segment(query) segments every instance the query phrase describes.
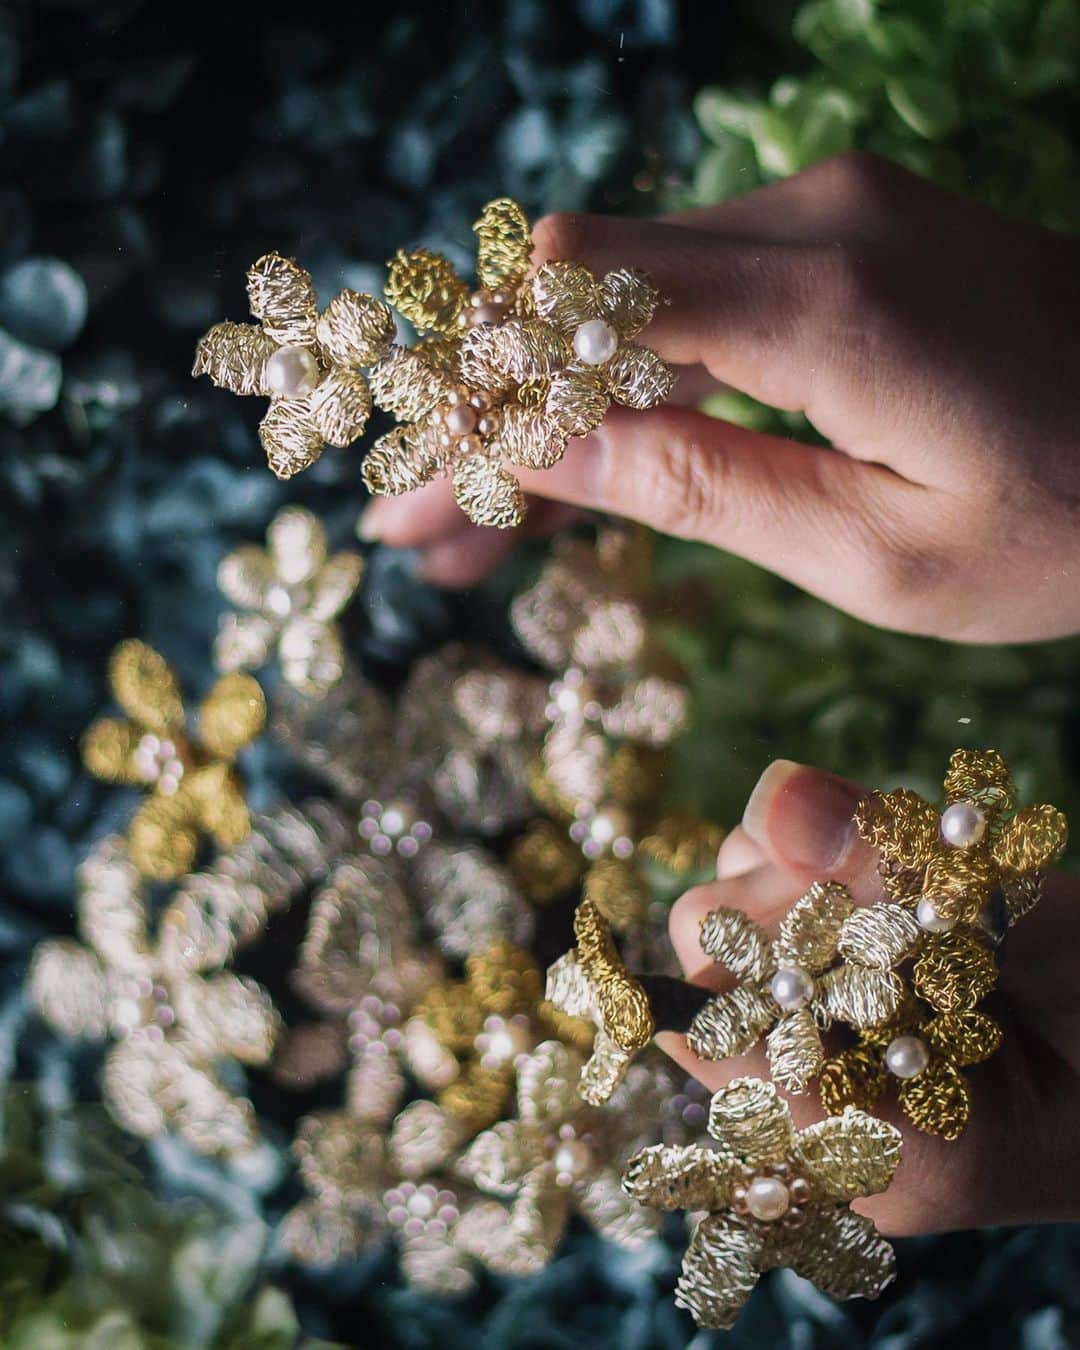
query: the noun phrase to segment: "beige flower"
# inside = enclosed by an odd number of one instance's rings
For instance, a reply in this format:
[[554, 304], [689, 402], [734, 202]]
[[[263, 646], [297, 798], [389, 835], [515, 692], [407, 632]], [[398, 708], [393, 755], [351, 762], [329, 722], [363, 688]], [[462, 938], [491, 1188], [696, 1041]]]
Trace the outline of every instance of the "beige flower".
[[361, 369], [379, 360], [389, 349], [395, 330], [392, 312], [382, 300], [347, 289], [338, 294], [320, 315], [312, 277], [293, 260], [271, 252], [258, 260], [248, 271], [247, 286], [251, 312], [258, 324], [218, 323], [203, 336], [197, 347], [193, 375], [208, 374], [214, 383], [240, 395], [261, 394], [272, 400], [258, 431], [271, 469], [279, 478], [288, 478], [316, 462], [326, 443], [345, 448], [362, 434], [371, 410], [371, 393]]
[[895, 1253], [868, 1219], [851, 1211], [849, 1201], [885, 1190], [900, 1160], [900, 1131], [854, 1108], [795, 1132], [789, 1108], [771, 1083], [740, 1077], [713, 1096], [708, 1128], [719, 1148], [653, 1146], [642, 1151], [627, 1164], [623, 1185], [632, 1197], [661, 1209], [703, 1212], [685, 1255], [675, 1302], [690, 1311], [699, 1325], [711, 1328], [731, 1328], [764, 1270], [787, 1266], [834, 1298], [875, 1297], [895, 1278]]
[[340, 632], [334, 620], [353, 596], [362, 575], [363, 560], [357, 553], [341, 551], [328, 558], [324, 530], [314, 514], [300, 507], [288, 507], [278, 513], [267, 528], [267, 548], [246, 544], [226, 556], [218, 567], [218, 587], [238, 611], [224, 615], [214, 649], [216, 669], [230, 671], [260, 667], [276, 651], [284, 680], [303, 693], [317, 693], [336, 683], [343, 674], [345, 660]]

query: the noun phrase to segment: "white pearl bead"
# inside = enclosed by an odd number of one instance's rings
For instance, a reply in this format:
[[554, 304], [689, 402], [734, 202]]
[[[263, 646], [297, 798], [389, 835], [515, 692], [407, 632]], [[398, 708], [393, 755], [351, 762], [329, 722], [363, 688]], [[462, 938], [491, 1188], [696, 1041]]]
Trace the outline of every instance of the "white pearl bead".
[[946, 842], [955, 847], [967, 849], [975, 845], [982, 839], [986, 829], [986, 818], [984, 812], [974, 803], [967, 801], [962, 801], [951, 804], [941, 815], [941, 833]]
[[457, 436], [464, 436], [473, 432], [477, 424], [477, 412], [467, 403], [461, 403], [447, 410], [444, 419], [446, 427], [451, 434]]
[[896, 1076], [903, 1079], [913, 1079], [926, 1068], [929, 1061], [929, 1049], [925, 1042], [918, 1037], [911, 1035], [904, 1035], [894, 1039], [887, 1048], [885, 1054], [885, 1061], [887, 1069]]
[[756, 1177], [747, 1188], [745, 1204], [748, 1211], [754, 1218], [766, 1222], [776, 1221], [786, 1213], [790, 1205], [790, 1196], [788, 1188], [780, 1179], [772, 1177]]
[[573, 349], [580, 360], [587, 365], [598, 366], [611, 359], [618, 347], [618, 335], [611, 325], [600, 319], [593, 319], [585, 322], [578, 327], [573, 337]]
[[781, 1008], [787, 1011], [795, 1010], [805, 1005], [813, 993], [813, 980], [807, 972], [798, 967], [780, 968], [772, 978], [770, 985], [772, 997]]
[[553, 1162], [559, 1184], [565, 1185], [587, 1173], [592, 1161], [590, 1146], [582, 1139], [571, 1139], [560, 1143], [553, 1157]]
[[932, 933], [943, 933], [951, 931], [956, 925], [957, 920], [943, 917], [939, 914], [930, 901], [923, 898], [919, 900], [916, 912], [916, 918], [919, 925], [926, 931]]
[[266, 385], [274, 395], [284, 398], [299, 398], [311, 393], [319, 382], [319, 367], [314, 355], [308, 348], [297, 346], [279, 348], [267, 359], [264, 372]]
[[469, 311], [467, 321], [469, 327], [474, 327], [483, 324], [500, 324], [506, 315], [506, 306], [491, 302], [487, 302], [474, 307]]

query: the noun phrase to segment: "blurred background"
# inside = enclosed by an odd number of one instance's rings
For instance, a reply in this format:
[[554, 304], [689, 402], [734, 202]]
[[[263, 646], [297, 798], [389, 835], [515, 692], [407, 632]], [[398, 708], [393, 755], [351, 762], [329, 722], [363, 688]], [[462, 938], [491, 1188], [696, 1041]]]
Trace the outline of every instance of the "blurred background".
[[[271, 1259], [266, 1235], [282, 1208], [285, 1168], [246, 1178], [176, 1148], [136, 1149], [103, 1124], [72, 1126], [94, 1107], [95, 1062], [47, 1034], [28, 1011], [22, 982], [34, 941], [73, 930], [73, 870], [91, 842], [122, 822], [128, 807], [79, 767], [77, 737], [107, 700], [104, 666], [114, 642], [136, 633], [162, 649], [192, 690], [206, 690], [219, 611], [216, 564], [238, 542], [256, 540], [285, 501], [311, 506], [338, 547], [350, 544], [362, 494], [355, 451], [330, 451], [303, 477], [283, 485], [266, 472], [254, 429], [262, 408], [189, 378], [195, 340], [215, 320], [245, 317], [244, 271], [270, 248], [302, 260], [325, 299], [343, 286], [381, 290], [384, 261], [398, 245], [427, 244], [469, 268], [469, 224], [489, 197], [514, 195], [531, 215], [573, 208], [635, 215], [722, 200], [854, 145], [873, 149], [999, 208], [1067, 230], [1080, 222], [1080, 7], [1071, 0], [713, 0], [583, 0], [328, 7], [89, 0], [29, 0], [0, 7], [0, 1077], [9, 1083], [0, 1162], [0, 1246], [0, 1344], [7, 1346], [294, 1346], [306, 1337], [369, 1346], [666, 1347], [712, 1345], [669, 1302], [682, 1238], [632, 1258], [576, 1231], [545, 1274], [513, 1284], [490, 1279], [461, 1303], [433, 1301], [403, 1286], [389, 1252], [319, 1280]], [[659, 549], [665, 636], [692, 673], [697, 731], [680, 749], [673, 796], [730, 825], [764, 765], [781, 754], [884, 786], [903, 781], [932, 794], [954, 745], [998, 745], [1012, 764], [1022, 791], [1080, 814], [1076, 725], [1080, 644], [973, 649], [873, 632], [739, 561], [670, 542]], [[1069, 1229], [966, 1234], [901, 1244], [899, 1282], [876, 1304], [838, 1307], [784, 1273], [769, 1278], [727, 1344], [790, 1347], [989, 1345], [1044, 1350], [1080, 1343], [1080, 1239]], [[506, 645], [506, 600], [537, 561], [534, 545], [479, 592], [453, 597], [420, 583], [410, 554], [370, 548], [362, 594], [345, 619], [352, 653], [391, 681], [451, 635]], [[799, 421], [727, 394], [712, 405], [722, 416], [803, 435]], [[271, 801], [282, 771], [272, 749], [257, 748], [249, 762], [254, 803]], [[269, 1121], [283, 1158], [288, 1135]]]

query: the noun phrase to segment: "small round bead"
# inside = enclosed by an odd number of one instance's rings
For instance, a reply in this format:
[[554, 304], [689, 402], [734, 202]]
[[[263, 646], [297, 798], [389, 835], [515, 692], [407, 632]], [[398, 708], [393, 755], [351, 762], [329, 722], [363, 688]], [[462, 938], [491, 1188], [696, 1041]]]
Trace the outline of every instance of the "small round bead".
[[809, 1183], [802, 1177], [794, 1179], [789, 1188], [791, 1199], [794, 1204], [800, 1205], [805, 1203], [810, 1198], [810, 1188]]
[[921, 1038], [911, 1035], [903, 1035], [894, 1039], [887, 1048], [885, 1054], [885, 1063], [888, 1070], [896, 1076], [903, 1079], [910, 1079], [919, 1075], [928, 1065], [930, 1056], [928, 1046]]
[[478, 391], [471, 394], [468, 400], [471, 406], [481, 412], [487, 410], [491, 405], [491, 398], [486, 392]]
[[595, 366], [602, 365], [614, 355], [618, 347], [618, 335], [611, 325], [600, 319], [593, 319], [582, 323], [576, 330], [573, 340], [573, 350], [580, 360], [587, 365]]
[[780, 968], [773, 976], [770, 985], [771, 994], [778, 1005], [786, 1011], [792, 1011], [805, 1006], [813, 992], [813, 981], [807, 972], [798, 967]]
[[480, 305], [470, 311], [468, 318], [468, 327], [475, 327], [485, 324], [497, 325], [501, 323], [505, 316], [505, 307], [494, 303], [489, 302]]
[[463, 455], [481, 452], [484, 447], [481, 440], [475, 433], [458, 438], [456, 444], [458, 452]]
[[790, 1200], [788, 1188], [782, 1181], [774, 1177], [756, 1177], [747, 1189], [746, 1203], [749, 1213], [755, 1218], [764, 1222], [770, 1222], [779, 1219], [788, 1211]]
[[917, 923], [926, 931], [932, 933], [945, 933], [950, 931], [955, 927], [957, 920], [945, 918], [939, 914], [931, 902], [922, 897], [918, 903], [916, 913]]
[[984, 836], [987, 824], [985, 814], [975, 803], [968, 801], [960, 801], [952, 804], [941, 815], [941, 833], [946, 842], [957, 848], [969, 848], [979, 843]]
[[460, 403], [447, 410], [445, 417], [445, 425], [450, 433], [457, 436], [462, 436], [473, 432], [477, 424], [477, 413], [468, 403]]
[[287, 346], [278, 349], [267, 359], [264, 369], [265, 383], [273, 395], [283, 398], [299, 398], [311, 393], [319, 382], [319, 366], [314, 354], [307, 348], [299, 346]]
[[559, 1184], [566, 1185], [586, 1174], [590, 1167], [592, 1160], [591, 1150], [586, 1142], [580, 1139], [569, 1139], [559, 1144], [552, 1159]]
[[500, 420], [497, 415], [490, 413], [480, 416], [476, 423], [476, 431], [482, 436], [487, 436], [492, 435], [498, 431], [500, 424]]

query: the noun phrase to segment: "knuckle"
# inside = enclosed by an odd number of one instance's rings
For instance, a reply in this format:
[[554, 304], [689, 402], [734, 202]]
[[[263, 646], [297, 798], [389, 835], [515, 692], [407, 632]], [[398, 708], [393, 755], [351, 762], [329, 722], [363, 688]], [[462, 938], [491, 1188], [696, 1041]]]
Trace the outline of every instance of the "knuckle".
[[585, 255], [591, 234], [590, 219], [586, 214], [560, 212], [546, 215], [540, 218], [533, 227], [533, 238], [536, 257], [540, 260], [564, 259], [577, 262]]
[[859, 212], [867, 212], [895, 203], [898, 187], [904, 176], [904, 171], [888, 159], [864, 150], [849, 150], [821, 161], [816, 167], [822, 189], [826, 191], [836, 206]]
[[706, 446], [691, 435], [675, 434], [664, 438], [654, 453], [644, 457], [641, 468], [634, 481], [634, 494], [638, 501], [641, 515], [662, 531], [685, 538], [701, 539], [714, 536], [718, 531], [725, 508], [723, 457], [711, 453]]

